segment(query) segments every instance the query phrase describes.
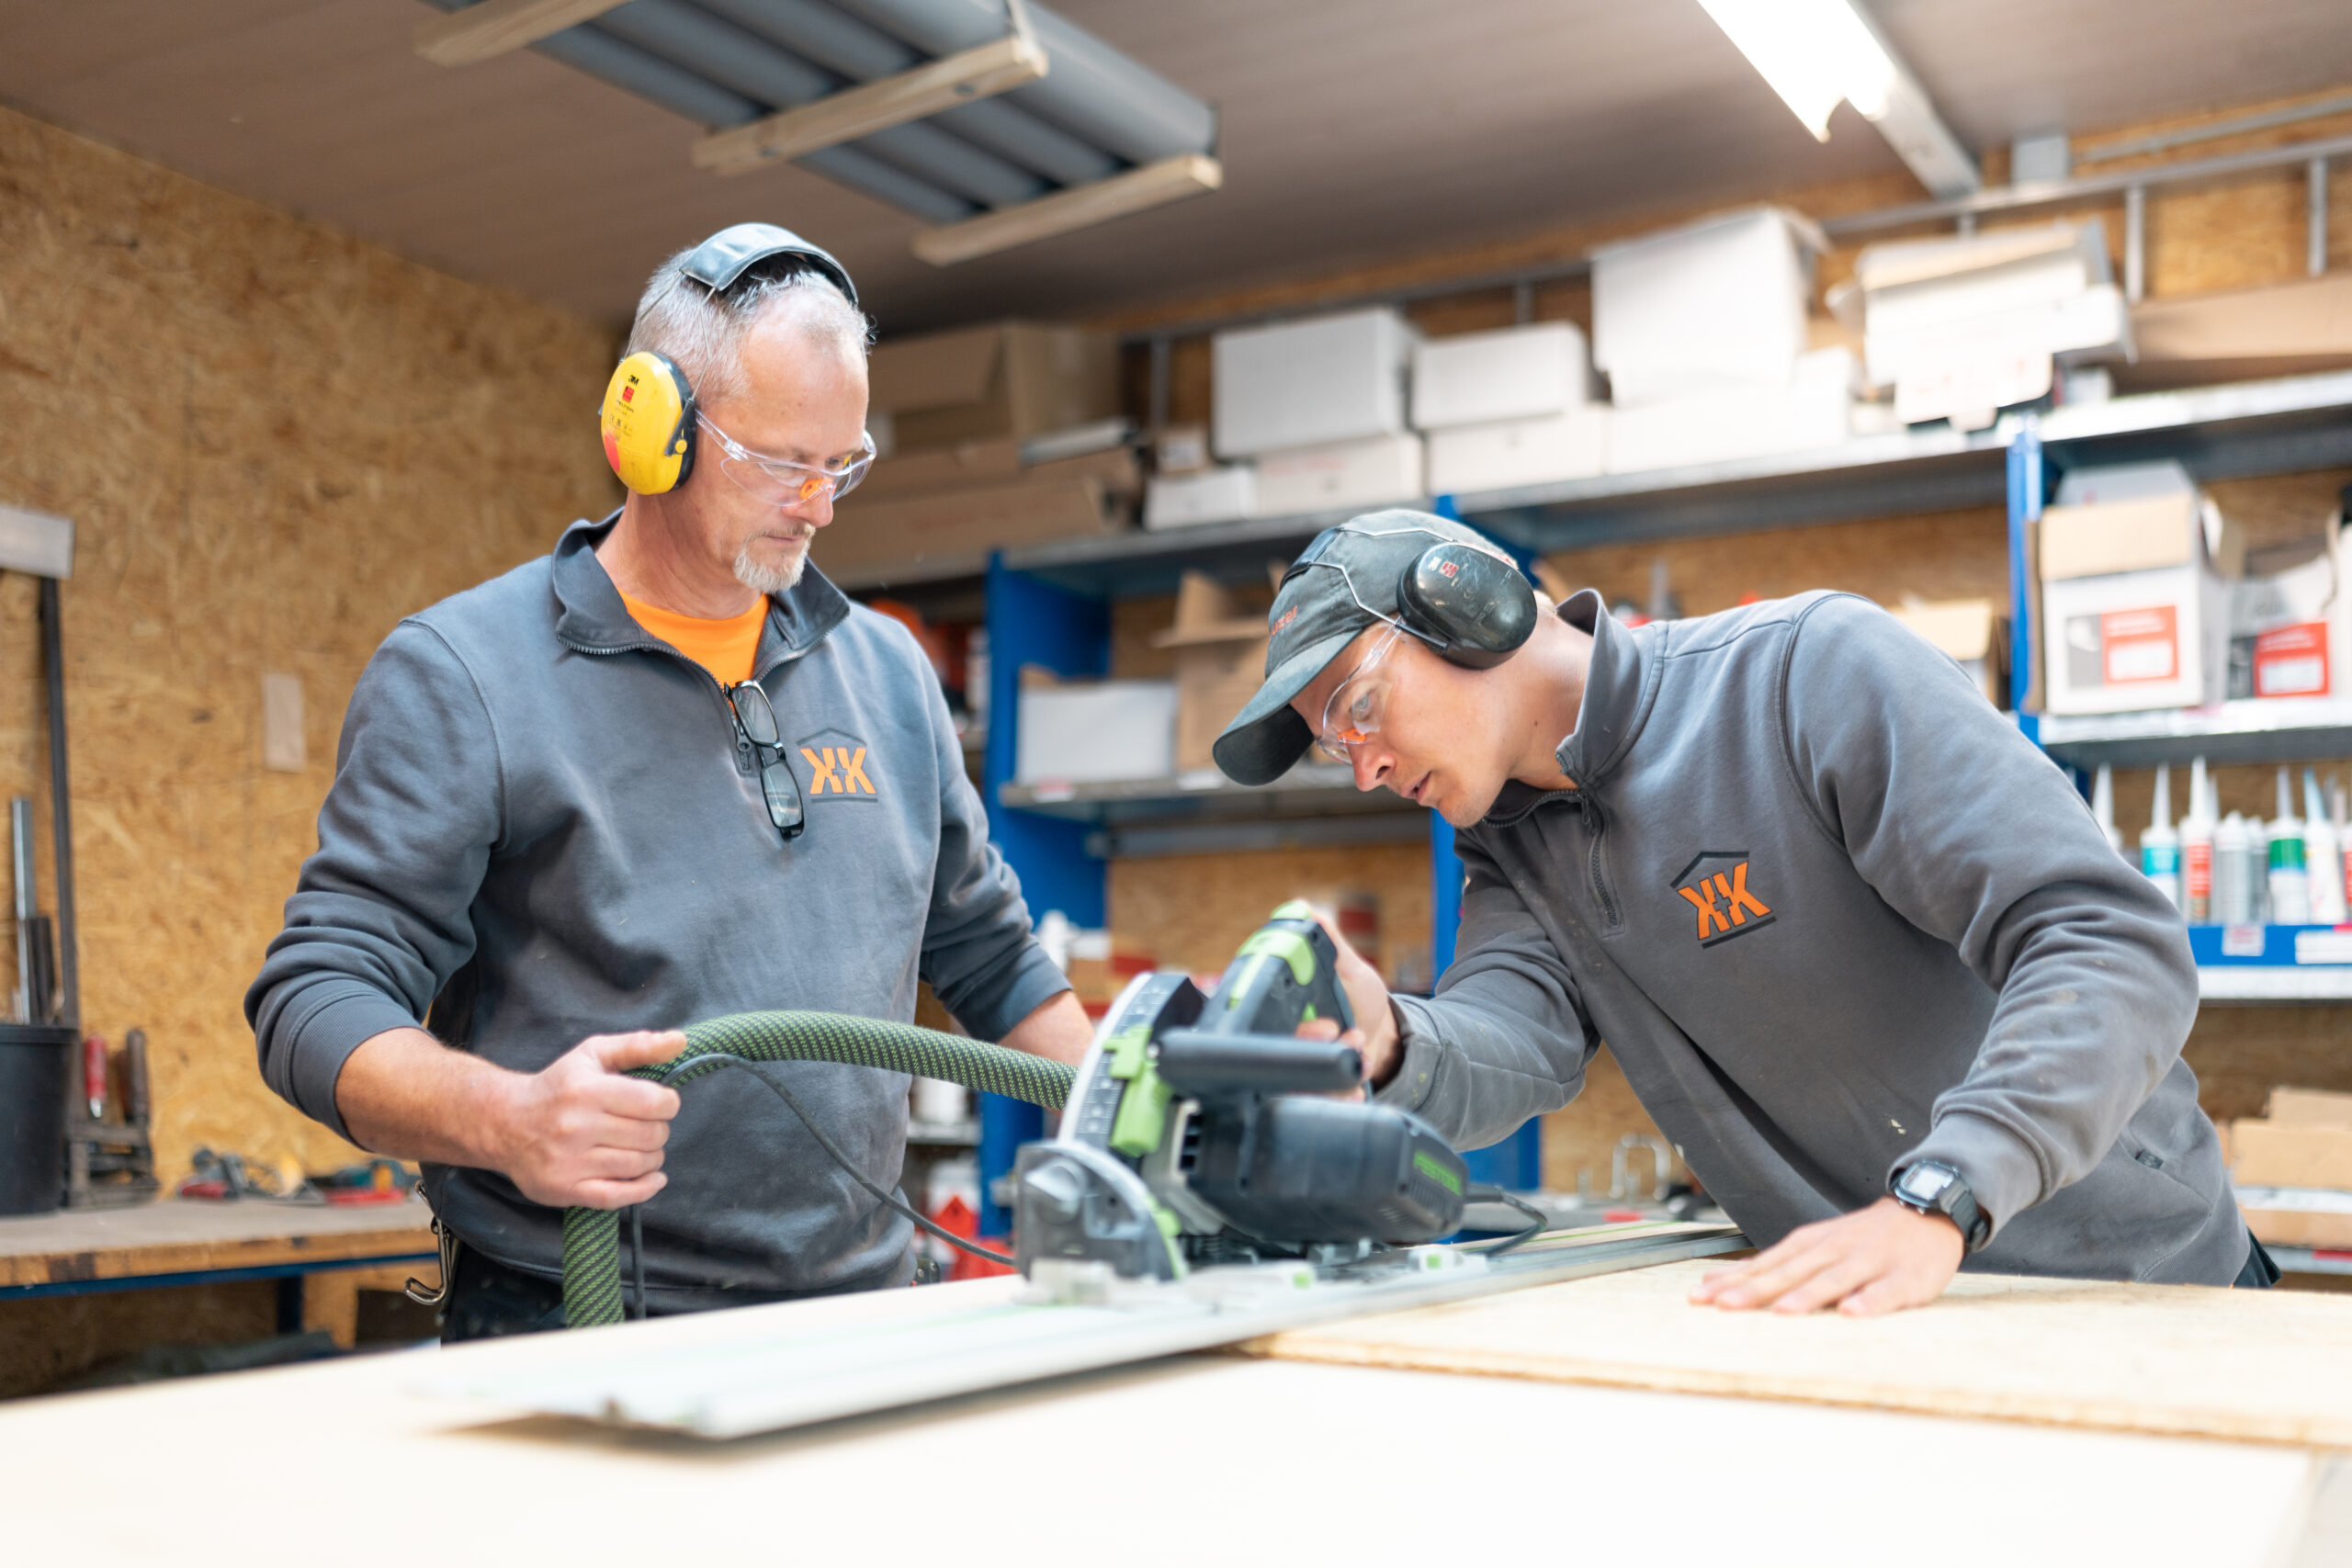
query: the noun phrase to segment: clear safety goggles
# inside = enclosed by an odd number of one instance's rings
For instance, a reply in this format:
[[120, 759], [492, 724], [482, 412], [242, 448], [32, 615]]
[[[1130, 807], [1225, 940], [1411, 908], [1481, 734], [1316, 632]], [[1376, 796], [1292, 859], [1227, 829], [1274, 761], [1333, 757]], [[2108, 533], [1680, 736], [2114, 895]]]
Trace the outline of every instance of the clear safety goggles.
[[861, 452], [840, 466], [810, 465], [757, 453], [736, 441], [698, 410], [696, 421], [715, 440], [720, 451], [718, 466], [738, 487], [766, 504], [782, 507], [808, 503], [824, 495], [837, 499], [857, 487], [875, 461], [876, 448], [870, 433], [863, 434]]
[[1389, 619], [1386, 631], [1328, 698], [1315, 742], [1317, 752], [1331, 761], [1351, 766], [1355, 749], [1370, 742], [1378, 733], [1393, 680], [1394, 670], [1385, 658], [1408, 629]]

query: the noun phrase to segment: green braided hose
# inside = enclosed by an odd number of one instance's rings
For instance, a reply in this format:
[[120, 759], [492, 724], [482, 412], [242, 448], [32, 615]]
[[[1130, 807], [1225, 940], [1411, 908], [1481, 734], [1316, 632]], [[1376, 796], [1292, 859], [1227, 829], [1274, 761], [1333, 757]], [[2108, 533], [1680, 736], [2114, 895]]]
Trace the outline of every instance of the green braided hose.
[[[670, 1061], [632, 1070], [630, 1076], [679, 1085], [720, 1067], [728, 1056], [757, 1061], [825, 1061], [931, 1077], [1057, 1110], [1065, 1101], [1075, 1072], [1069, 1065], [971, 1039], [900, 1023], [823, 1012], [772, 1011], [730, 1015], [687, 1026], [687, 1046]], [[624, 1317], [619, 1259], [619, 1211], [571, 1206], [563, 1221], [563, 1303], [567, 1327], [619, 1323]]]

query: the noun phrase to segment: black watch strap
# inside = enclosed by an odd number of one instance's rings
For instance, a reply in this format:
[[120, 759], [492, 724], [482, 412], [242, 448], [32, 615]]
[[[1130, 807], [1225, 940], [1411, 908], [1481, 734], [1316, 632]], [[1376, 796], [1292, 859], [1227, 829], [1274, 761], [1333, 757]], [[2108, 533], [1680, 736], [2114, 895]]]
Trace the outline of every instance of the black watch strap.
[[1982, 1248], [1990, 1238], [1991, 1222], [1974, 1198], [1971, 1188], [1957, 1168], [1938, 1160], [1917, 1161], [1895, 1172], [1889, 1183], [1889, 1192], [1897, 1201], [1922, 1213], [1940, 1214], [1951, 1220], [1962, 1234], [1965, 1250], [1971, 1254]]

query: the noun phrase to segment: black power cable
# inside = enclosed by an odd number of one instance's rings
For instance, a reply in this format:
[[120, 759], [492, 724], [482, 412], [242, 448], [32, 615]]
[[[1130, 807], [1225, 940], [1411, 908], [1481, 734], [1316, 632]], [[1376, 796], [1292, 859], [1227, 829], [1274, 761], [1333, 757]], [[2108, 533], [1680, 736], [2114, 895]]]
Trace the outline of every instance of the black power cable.
[[1519, 1247], [1541, 1234], [1551, 1222], [1542, 1211], [1498, 1187], [1479, 1184], [1468, 1187], [1464, 1192], [1464, 1201], [1501, 1202], [1531, 1217], [1531, 1224], [1497, 1244], [1482, 1250], [1485, 1257], [1492, 1258]]
[[[728, 1053], [712, 1052], [699, 1055], [680, 1065], [699, 1070], [706, 1063], [741, 1067], [757, 1082], [777, 1096], [801, 1121], [822, 1149], [865, 1191], [929, 1234], [967, 1253], [1001, 1265], [1017, 1267], [1016, 1258], [983, 1247], [945, 1229], [870, 1180], [821, 1128], [790, 1091], [758, 1070], [763, 1064]], [[639, 1205], [629, 1207], [631, 1269], [636, 1314], [641, 1320], [647, 1314], [642, 1258], [642, 1226]], [[657, 1076], [656, 1081], [667, 1082], [667, 1073]]]

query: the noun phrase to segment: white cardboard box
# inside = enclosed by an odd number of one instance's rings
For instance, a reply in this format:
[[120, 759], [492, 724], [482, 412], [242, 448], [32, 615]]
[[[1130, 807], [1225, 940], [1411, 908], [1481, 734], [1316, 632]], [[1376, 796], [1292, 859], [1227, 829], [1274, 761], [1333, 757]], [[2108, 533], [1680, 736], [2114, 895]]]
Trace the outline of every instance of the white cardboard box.
[[1756, 206], [1600, 249], [1593, 256], [1594, 363], [1611, 376], [1614, 400], [1621, 409], [1671, 399], [1728, 381], [1783, 385], [1808, 342], [1807, 306], [1811, 287], [1811, 256], [1828, 249], [1826, 240], [1812, 222], [1784, 209]]
[[1419, 501], [1425, 498], [1423, 438], [1408, 433], [1363, 440], [1268, 453], [1257, 461], [1256, 515], [1267, 516], [1363, 508]]
[[1024, 689], [1020, 693], [1016, 740], [1016, 779], [1030, 785], [1166, 777], [1172, 774], [1177, 685], [1171, 681], [1106, 681]]
[[1399, 312], [1379, 307], [1302, 321], [1219, 333], [1213, 339], [1213, 443], [1219, 457], [1233, 457], [1398, 433], [1406, 429], [1405, 379], [1416, 334]]
[[1155, 530], [1207, 525], [1248, 518], [1254, 513], [1257, 475], [1253, 465], [1239, 464], [1185, 474], [1156, 476], [1148, 480], [1143, 513], [1143, 527]]
[[[2097, 714], [2199, 705], [2222, 700], [2225, 690], [2229, 625], [2228, 581], [2243, 561], [2243, 547], [2210, 500], [2191, 491], [2168, 490], [2048, 508], [2039, 527], [2045, 711], [2053, 714]], [[2096, 484], [2077, 491], [2097, 494]], [[2116, 489], [2140, 488], [2127, 480]]]
[[1591, 378], [1589, 354], [1582, 333], [1570, 322], [1544, 322], [1422, 342], [1412, 352], [1411, 423], [1425, 431], [1557, 414], [1588, 402]]
[[1433, 431], [1428, 437], [1428, 488], [1432, 494], [1456, 494], [1508, 489], [1596, 476], [1605, 471], [1611, 412], [1606, 406], [1594, 405], [1541, 417], [1508, 420]]
[[2352, 680], [2352, 638], [2347, 638], [2346, 596], [2343, 590], [2343, 539], [2333, 527], [2315, 555], [2290, 569], [2245, 576], [2230, 584], [2230, 663], [2227, 695], [2232, 698], [2324, 697], [2341, 694]]
[[[1609, 473], [1629, 473], [1833, 446], [1849, 437], [1852, 397], [1843, 377], [1823, 360], [1824, 368], [1781, 387], [1725, 385], [1652, 404], [1615, 410], [1610, 426], [1606, 459]], [[1829, 350], [1823, 353], [1851, 364], [1846, 350]]]

